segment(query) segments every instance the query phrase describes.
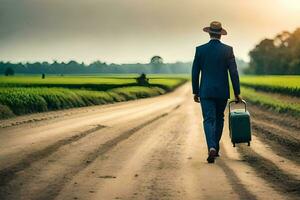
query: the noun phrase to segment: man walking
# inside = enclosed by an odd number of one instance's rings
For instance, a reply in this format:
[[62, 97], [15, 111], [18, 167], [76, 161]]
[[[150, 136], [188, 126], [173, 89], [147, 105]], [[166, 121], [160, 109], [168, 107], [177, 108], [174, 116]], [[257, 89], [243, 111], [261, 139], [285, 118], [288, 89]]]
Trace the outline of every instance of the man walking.
[[[214, 163], [215, 158], [219, 155], [220, 148], [219, 143], [222, 135], [224, 120], [224, 113], [227, 103], [227, 101], [230, 97], [230, 93], [228, 77], [228, 71], [229, 71], [236, 101], [241, 101], [240, 92], [239, 76], [232, 47], [221, 43], [221, 35], [227, 35], [226, 30], [222, 28], [222, 26], [220, 22], [215, 21], [210, 24], [210, 27], [206, 27], [202, 30], [209, 33], [210, 37], [210, 41], [203, 45], [197, 47], [192, 69], [192, 85], [195, 102], [201, 103], [204, 129], [209, 153], [207, 160], [208, 163]], [[199, 76], [201, 72], [200, 87], [199, 84]]]

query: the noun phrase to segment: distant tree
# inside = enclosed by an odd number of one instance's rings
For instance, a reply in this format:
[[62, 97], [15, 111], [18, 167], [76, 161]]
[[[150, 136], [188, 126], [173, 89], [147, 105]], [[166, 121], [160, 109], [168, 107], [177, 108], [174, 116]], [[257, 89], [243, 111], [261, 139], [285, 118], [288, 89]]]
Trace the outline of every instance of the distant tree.
[[150, 61], [150, 65], [153, 66], [153, 73], [161, 73], [163, 64], [163, 60], [162, 57], [155, 55], [157, 56], [153, 56]]
[[150, 63], [154, 65], [158, 65], [163, 64], [163, 60], [162, 57], [158, 56], [153, 56], [150, 61]]
[[15, 72], [14, 72], [13, 68], [9, 67], [7, 69], [6, 67], [5, 74], [4, 72], [5, 76], [13, 76]]
[[137, 80], [138, 85], [148, 85], [149, 84], [149, 80], [146, 76], [146, 74], [142, 73], [137, 79], [136, 77], [136, 82]]

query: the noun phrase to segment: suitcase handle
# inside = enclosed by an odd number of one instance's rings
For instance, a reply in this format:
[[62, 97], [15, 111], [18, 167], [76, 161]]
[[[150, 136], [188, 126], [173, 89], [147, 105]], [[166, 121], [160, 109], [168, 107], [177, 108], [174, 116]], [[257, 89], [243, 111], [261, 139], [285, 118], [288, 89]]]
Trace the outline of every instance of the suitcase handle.
[[[229, 107], [229, 112], [231, 112], [231, 104], [234, 103], [239, 103], [237, 101], [233, 100], [229, 101], [229, 105], [228, 103]], [[247, 104], [245, 100], [240, 101], [244, 104], [245, 108], [245, 113], [247, 110]]]

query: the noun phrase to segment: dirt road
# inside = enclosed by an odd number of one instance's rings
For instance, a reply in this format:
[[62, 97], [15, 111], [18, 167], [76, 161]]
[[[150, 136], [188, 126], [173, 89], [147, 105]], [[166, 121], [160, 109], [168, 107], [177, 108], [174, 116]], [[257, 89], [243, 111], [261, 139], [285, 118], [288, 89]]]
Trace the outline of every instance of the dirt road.
[[[290, 158], [279, 155], [272, 150], [259, 136], [255, 137], [250, 150], [247, 146], [235, 148], [231, 145], [228, 136], [227, 125], [224, 131], [221, 154], [215, 164], [206, 164], [207, 152], [203, 132], [200, 105], [192, 102], [190, 87], [187, 83], [172, 93], [158, 97], [109, 105], [75, 109], [26, 116], [0, 122], [0, 199], [38, 199], [42, 200], [53, 199], [99, 199], [103, 200], [118, 199], [164, 199], [168, 200], [193, 199], [298, 199], [297, 189], [299, 182], [299, 163]], [[262, 173], [255, 167], [248, 157], [255, 156], [268, 161], [289, 178], [293, 179], [292, 186], [296, 186], [296, 191], [289, 192], [278, 189], [275, 182], [267, 178], [268, 174]]]

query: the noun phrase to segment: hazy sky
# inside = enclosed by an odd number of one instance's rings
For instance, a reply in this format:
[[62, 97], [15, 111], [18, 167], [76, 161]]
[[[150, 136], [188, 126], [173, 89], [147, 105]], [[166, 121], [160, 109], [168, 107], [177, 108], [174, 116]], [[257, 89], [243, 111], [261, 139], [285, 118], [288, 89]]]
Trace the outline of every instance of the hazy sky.
[[283, 30], [294, 31], [296, 27], [300, 27], [300, 0], [171, 0], [0, 0], [0, 60], [21, 61], [44, 61], [61, 60], [66, 61], [72, 59], [79, 61], [90, 62], [96, 60], [119, 63], [148, 62], [151, 56], [156, 55], [162, 56], [166, 62], [189, 61], [193, 58], [195, 46], [208, 41], [208, 35], [201, 30], [207, 25], [213, 20], [220, 20], [229, 33], [224, 38], [224, 42], [233, 46], [236, 56], [248, 60], [248, 52], [258, 42], [265, 37], [272, 37]]

